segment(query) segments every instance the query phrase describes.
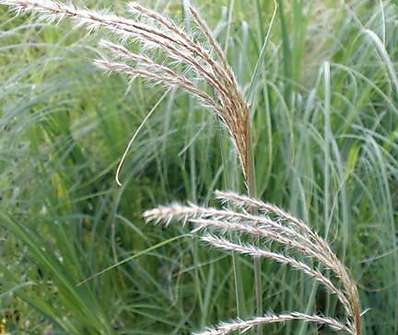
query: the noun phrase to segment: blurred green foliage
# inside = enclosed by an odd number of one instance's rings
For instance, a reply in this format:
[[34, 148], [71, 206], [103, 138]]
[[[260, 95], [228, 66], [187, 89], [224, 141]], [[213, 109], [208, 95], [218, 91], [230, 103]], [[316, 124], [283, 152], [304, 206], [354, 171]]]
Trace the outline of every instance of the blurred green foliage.
[[[16, 17], [0, 7], [0, 316], [5, 317], [7, 331], [12, 334], [186, 334], [222, 320], [250, 317], [255, 309], [251, 259], [209, 250], [185, 234], [185, 228], [164, 229], [144, 224], [140, 214], [150, 206], [184, 199], [211, 204], [214, 189], [244, 191], [234, 151], [221, 125], [193, 99], [178, 91], [165, 92], [160, 87], [149, 87], [139, 80], [132, 82], [121, 76], [104, 74], [90, 63], [97, 54], [96, 41], [108, 33], [102, 31], [91, 35], [67, 22], [55, 26], [36, 21], [28, 15]], [[398, 7], [389, 1], [352, 0], [344, 3], [331, 1], [278, 0], [278, 12], [268, 44], [264, 44], [274, 6], [272, 0], [196, 0], [197, 5], [225, 49], [244, 92], [254, 88], [252, 106], [255, 129], [257, 186], [262, 199], [278, 204], [306, 221], [327, 239], [352, 272], [359, 285], [363, 310], [369, 309], [363, 318], [363, 335], [398, 334], [398, 255], [397, 251], [398, 149], [398, 95], [385, 59], [364, 29], [369, 29], [378, 34], [395, 72], [398, 56]], [[333, 297], [329, 297], [300, 274], [267, 261], [263, 266], [264, 302], [267, 311], [309, 310], [339, 316], [342, 312]], [[122, 176], [124, 187], [118, 188], [114, 179], [116, 165], [131, 134], [155, 105], [157, 110], [144, 128], [130, 154]], [[182, 22], [183, 1], [141, 0], [144, 5], [166, 13]], [[267, 334], [326, 334], [326, 330], [294, 324], [271, 326]], [[124, 14], [125, 1], [76, 1], [91, 8], [110, 8], [119, 14]], [[77, 284], [108, 267], [112, 269], [82, 284]]]

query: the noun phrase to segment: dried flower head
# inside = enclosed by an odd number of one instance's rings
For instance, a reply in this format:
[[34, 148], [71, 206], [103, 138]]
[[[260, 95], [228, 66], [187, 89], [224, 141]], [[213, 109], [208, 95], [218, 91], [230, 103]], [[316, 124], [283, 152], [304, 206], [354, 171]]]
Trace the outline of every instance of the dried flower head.
[[[130, 77], [142, 77], [153, 83], [162, 85], [166, 87], [179, 87], [198, 99], [203, 106], [213, 111], [225, 126], [237, 151], [246, 183], [250, 173], [249, 160], [249, 108], [240, 90], [234, 75], [227, 63], [224, 53], [198, 12], [191, 6], [189, 10], [205, 44], [195, 40], [181, 27], [168, 18], [156, 12], [141, 6], [135, 2], [128, 4], [128, 9], [135, 19], [129, 19], [111, 14], [107, 12], [94, 11], [65, 4], [57, 1], [43, 0], [0, 0], [0, 4], [11, 6], [18, 14], [22, 12], [30, 12], [38, 14], [40, 18], [53, 22], [57, 22], [65, 18], [71, 18], [78, 26], [84, 26], [91, 31], [102, 27], [112, 31], [117, 38], [122, 41], [136, 41], [140, 43], [142, 48], [139, 54], [132, 53], [123, 45], [104, 41], [100, 42], [99, 47], [106, 49], [110, 57], [93, 61], [96, 65], [105, 70], [124, 74]], [[163, 52], [162, 64], [158, 63], [153, 55], [153, 50]]]

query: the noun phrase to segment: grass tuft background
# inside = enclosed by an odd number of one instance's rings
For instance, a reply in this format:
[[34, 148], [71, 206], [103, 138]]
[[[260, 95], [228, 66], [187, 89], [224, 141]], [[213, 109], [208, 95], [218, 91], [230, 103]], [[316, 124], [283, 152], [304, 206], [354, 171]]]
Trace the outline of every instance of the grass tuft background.
[[[97, 53], [94, 42], [106, 32], [89, 35], [67, 23], [52, 26], [27, 16], [15, 17], [0, 7], [0, 313], [10, 334], [185, 334], [222, 320], [253, 315], [255, 307], [251, 259], [209, 250], [177, 228], [166, 230], [144, 224], [140, 213], [154, 205], [186, 199], [203, 203], [212, 202], [214, 189], [242, 190], [242, 181], [235, 155], [227, 137], [219, 134], [220, 124], [193, 100], [178, 90], [169, 92], [115, 75], [106, 75], [92, 65], [91, 60]], [[278, 204], [306, 221], [328, 240], [350, 269], [359, 286], [363, 311], [363, 335], [398, 334], [398, 94], [396, 85], [398, 50], [398, 6], [392, 1], [289, 1], [277, 0], [278, 9], [270, 37], [266, 39], [274, 7], [271, 0], [196, 0], [197, 5], [224, 47], [241, 86], [252, 99], [255, 126], [257, 187], [262, 199]], [[264, 306], [276, 312], [292, 310], [311, 311], [340, 316], [341, 311], [334, 298], [329, 297], [300, 274], [277, 264], [263, 262]], [[124, 187], [118, 188], [114, 180], [116, 165], [131, 134], [153, 107], [156, 112], [145, 126], [129, 156], [123, 175]], [[267, 334], [328, 334], [326, 330], [295, 323], [267, 327]], [[183, 1], [141, 0], [143, 4], [183, 21]], [[125, 1], [76, 1], [91, 8], [109, 8], [124, 15]], [[108, 267], [113, 269], [79, 286], [79, 282]]]

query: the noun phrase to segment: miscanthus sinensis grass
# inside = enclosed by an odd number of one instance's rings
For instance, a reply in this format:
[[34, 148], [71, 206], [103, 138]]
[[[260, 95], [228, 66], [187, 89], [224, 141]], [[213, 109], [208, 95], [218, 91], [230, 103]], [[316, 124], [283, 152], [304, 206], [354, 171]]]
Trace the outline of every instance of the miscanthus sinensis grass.
[[[55, 1], [45, 0], [0, 0], [0, 4], [10, 6], [16, 13], [27, 12], [36, 13], [40, 19], [56, 22], [69, 17], [79, 26], [83, 26], [91, 31], [102, 27], [111, 30], [121, 43], [102, 40], [97, 47], [104, 51], [104, 56], [94, 61], [97, 66], [107, 71], [121, 73], [131, 78], [142, 77], [152, 83], [170, 87], [179, 87], [195, 97], [204, 107], [213, 111], [225, 126], [236, 149], [250, 198], [232, 193], [217, 192], [217, 197], [224, 203], [234, 206], [236, 210], [197, 207], [197, 205], [161, 207], [148, 211], [144, 215], [147, 221], [163, 222], [167, 225], [174, 219], [194, 225], [193, 233], [200, 230], [212, 231], [215, 235], [205, 235], [202, 240], [216, 248], [252, 256], [255, 260], [256, 292], [259, 300], [261, 286], [258, 260], [265, 258], [287, 265], [303, 273], [325, 287], [330, 294], [335, 294], [345, 310], [346, 317], [343, 321], [330, 317], [297, 312], [278, 314], [266, 314], [247, 321], [240, 320], [221, 324], [215, 328], [206, 330], [199, 334], [226, 334], [237, 331], [243, 332], [255, 327], [261, 332], [261, 325], [296, 320], [325, 325], [337, 331], [344, 331], [354, 335], [360, 335], [360, 307], [356, 286], [345, 267], [338, 259], [327, 243], [302, 222], [277, 207], [254, 199], [255, 187], [251, 149], [249, 108], [223, 52], [204, 21], [194, 7], [190, 6], [189, 10], [198, 32], [194, 37], [171, 20], [160, 14], [135, 3], [129, 3], [128, 10], [135, 18], [129, 19], [106, 12], [94, 11]], [[236, 242], [221, 236], [232, 231], [252, 237], [251, 243]], [[268, 250], [263, 244], [264, 240], [273, 241], [286, 248], [285, 252]], [[140, 43], [141, 49], [137, 54], [126, 47], [124, 41], [134, 41]], [[310, 258], [320, 267], [314, 268], [305, 262]], [[325, 275], [325, 270], [333, 274], [332, 280]], [[303, 256], [304, 261], [296, 258], [297, 254]], [[117, 177], [123, 163], [123, 158], [117, 172]], [[263, 310], [259, 302], [257, 310]]]

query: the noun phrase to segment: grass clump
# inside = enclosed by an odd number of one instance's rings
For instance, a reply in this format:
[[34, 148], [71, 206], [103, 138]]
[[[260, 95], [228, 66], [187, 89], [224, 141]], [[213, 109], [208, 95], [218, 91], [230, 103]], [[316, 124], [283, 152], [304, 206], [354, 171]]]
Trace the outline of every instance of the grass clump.
[[[22, 118], [13, 120], [15, 127], [10, 127], [9, 114], [3, 113], [3, 123], [14, 136], [19, 129], [29, 144], [33, 137], [42, 151], [42, 158], [51, 153], [52, 161], [38, 163], [29, 146], [6, 151], [11, 159], [3, 164], [24, 194], [6, 195], [6, 208], [13, 220], [4, 220], [11, 229], [8, 232], [16, 237], [20, 232], [16, 223], [22, 217], [28, 237], [31, 231], [39, 231], [41, 236], [22, 239], [29, 249], [26, 256], [34, 260], [27, 278], [41, 287], [54, 287], [57, 306], [40, 307], [43, 296], [27, 288], [20, 295], [38, 309], [56, 329], [67, 333], [110, 333], [123, 329], [123, 333], [188, 332], [234, 315], [248, 321], [259, 298], [252, 292], [252, 267], [243, 257], [222, 258], [216, 253], [208, 260], [208, 253], [196, 247], [196, 242], [176, 241], [176, 247], [163, 248], [161, 253], [150, 247], [160, 239], [166, 243], [173, 240], [167, 232], [152, 232], [141, 225], [139, 217], [130, 215], [133, 202], [134, 212], [149, 207], [149, 203], [187, 197], [196, 202], [208, 202], [214, 189], [239, 189], [240, 180], [234, 156], [223, 139], [218, 138], [208, 117], [194, 112], [197, 105], [173, 89], [177, 86], [190, 91], [202, 104], [215, 110], [224, 123], [239, 154], [251, 203], [254, 198], [267, 198], [295, 213], [289, 220], [279, 222], [278, 214], [270, 214], [270, 219], [289, 226], [296, 215], [321, 232], [352, 270], [355, 278], [360, 283], [362, 306], [374, 307], [364, 319], [363, 333], [395, 332], [396, 209], [393, 201], [396, 164], [396, 90], [394, 89], [394, 6], [353, 2], [352, 7], [291, 5], [280, 2], [274, 19], [264, 14], [272, 11], [266, 1], [257, 1], [258, 23], [249, 10], [230, 0], [215, 31], [220, 41], [224, 39], [228, 58], [236, 71], [236, 82], [249, 82], [234, 104], [217, 83], [184, 59], [183, 41], [171, 51], [179, 53], [179, 59], [163, 47], [174, 47], [167, 44], [159, 49], [153, 43], [142, 43], [150, 58], [141, 58], [134, 45], [101, 41], [106, 52], [95, 53], [75, 64], [77, 70], [92, 57], [99, 59], [98, 64], [114, 72], [124, 72], [128, 76], [111, 76], [105, 82], [86, 64], [87, 77], [90, 78], [85, 95], [81, 83], [70, 86], [76, 101], [62, 95], [64, 88], [51, 98], [62, 108], [46, 108], [52, 93], [44, 86], [41, 101], [33, 101], [40, 91], [28, 92], [30, 84], [18, 95], [9, 86], [6, 110], [22, 115], [12, 102], [19, 98], [30, 103], [18, 109], [31, 116], [36, 129], [27, 134]], [[255, 327], [262, 322], [308, 318], [307, 321], [320, 321], [318, 310], [322, 315], [336, 315], [336, 320], [348, 315], [347, 325], [351, 325], [350, 308], [341, 309], [337, 293], [328, 296], [317, 285], [302, 280], [309, 274], [326, 276], [316, 262], [280, 245], [252, 245], [256, 238], [242, 241], [218, 236], [206, 237], [208, 243], [252, 255], [254, 252], [283, 257], [278, 260], [293, 265], [306, 264], [305, 273], [263, 264], [267, 271], [277, 271], [276, 279], [260, 274], [268, 288], [263, 293], [267, 308], [280, 311], [300, 309], [306, 313], [267, 315], [253, 320], [245, 328]], [[150, 140], [137, 140], [133, 162], [125, 170], [125, 182], [120, 190], [113, 186], [112, 178], [121, 147], [127, 135], [126, 124], [136, 125], [151, 106], [166, 110], [141, 127]], [[203, 33], [193, 35], [191, 48], [199, 44], [205, 51], [213, 51], [199, 57], [199, 65], [205, 64], [221, 85], [229, 69], [221, 50], [202, 21], [185, 17], [187, 27], [195, 21]], [[85, 289], [92, 298], [82, 302], [99, 306], [101, 321], [94, 324], [89, 307], [72, 308], [77, 292], [84, 289], [74, 286], [110, 264], [120, 264], [119, 270], [85, 283]], [[140, 81], [129, 80], [140, 75], [171, 88], [171, 94], [158, 100], [158, 90], [144, 90]], [[129, 9], [140, 12], [138, 23], [151, 26], [163, 17], [136, 4]], [[84, 16], [84, 22], [90, 29], [108, 24], [115, 16], [100, 11], [98, 17]], [[330, 14], [333, 36], [327, 36], [328, 27], [321, 27], [313, 15], [319, 11], [324, 15]], [[23, 183], [12, 175], [16, 172], [29, 174], [29, 160], [37, 183]], [[36, 252], [38, 245], [50, 245], [45, 250], [58, 265], [52, 267]], [[285, 333], [307, 333], [305, 323], [287, 323]], [[241, 115], [247, 115], [244, 96], [249, 97], [254, 122], [245, 124]], [[154, 28], [178, 30], [173, 34], [185, 33], [168, 19]], [[238, 206], [238, 213], [262, 217], [255, 207]], [[264, 17], [279, 24], [269, 36], [264, 31]], [[244, 322], [221, 325], [216, 331], [238, 330]], [[155, 318], [158, 306], [172, 306], [172, 312]], [[118, 96], [116, 88], [130, 87], [135, 95]], [[125, 28], [125, 20], [111, 27], [112, 35]], [[222, 116], [235, 115], [244, 131]], [[218, 67], [212, 70], [204, 56], [215, 57]], [[7, 276], [9, 293], [19, 277]], [[30, 204], [22, 209], [10, 209], [12, 202]], [[19, 169], [11, 166], [12, 158], [19, 152]], [[131, 255], [131, 249], [146, 259], [141, 263]], [[63, 34], [43, 36], [50, 40], [49, 46]], [[284, 331], [276, 325], [270, 326], [270, 332], [280, 333]], [[54, 280], [54, 269], [61, 269], [60, 281]], [[34, 277], [37, 264], [45, 279]], [[241, 104], [243, 113], [227, 114]], [[23, 79], [46, 83], [47, 77]], [[96, 292], [107, 292], [107, 299], [98, 299]], [[79, 9], [68, 5], [68, 15]], [[106, 18], [101, 24], [89, 20]], [[185, 129], [178, 137], [175, 128]], [[25, 272], [15, 263], [15, 271]], [[34, 188], [36, 197], [28, 196]], [[66, 266], [65, 259], [75, 259]], [[72, 276], [63, 272], [67, 266]], [[64, 55], [52, 49], [53, 55]], [[85, 117], [77, 124], [79, 114]]]

